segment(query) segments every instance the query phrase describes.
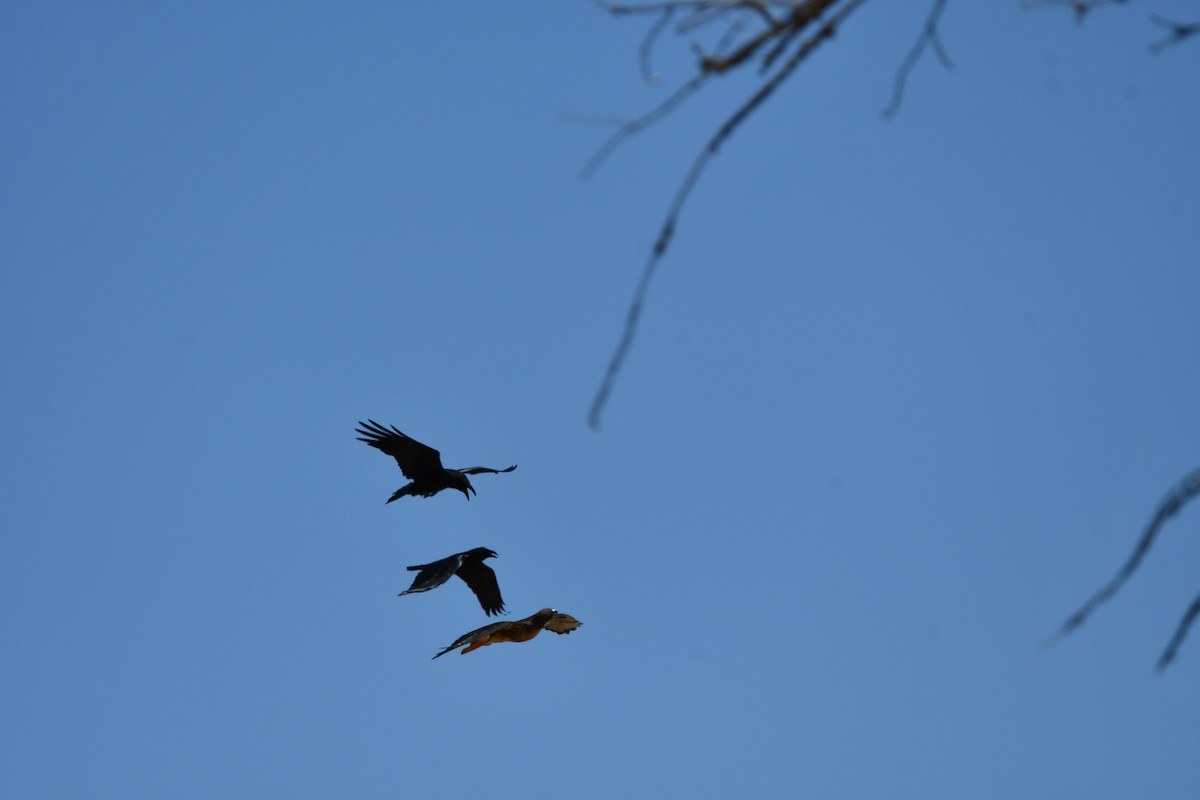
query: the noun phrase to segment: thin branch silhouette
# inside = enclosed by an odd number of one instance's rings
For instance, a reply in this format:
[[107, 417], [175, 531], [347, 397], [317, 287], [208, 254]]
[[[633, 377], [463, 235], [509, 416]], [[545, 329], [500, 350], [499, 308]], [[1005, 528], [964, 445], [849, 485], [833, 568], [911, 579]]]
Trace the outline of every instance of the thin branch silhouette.
[[1191, 626], [1200, 613], [1200, 596], [1197, 597], [1185, 613], [1166, 649], [1156, 665], [1156, 670], [1161, 673], [1174, 659]]
[[[595, 0], [598, 6], [614, 16], [639, 15], [657, 16], [639, 47], [640, 68], [647, 82], [658, 83], [661, 77], [651, 69], [651, 51], [663, 33], [675, 19], [674, 31], [682, 36], [729, 15], [736, 21], [728, 27], [713, 53], [705, 53], [698, 44], [691, 43], [699, 61], [696, 74], [651, 111], [621, 125], [584, 166], [583, 176], [590, 176], [625, 139], [657, 122], [698, 92], [712, 76], [724, 74], [758, 58], [765, 83], [726, 121], [701, 151], [678, 188], [639, 279], [627, 314], [622, 334], [589, 410], [588, 423], [595, 430], [633, 341], [651, 280], [672, 240], [681, 211], [710, 159], [729, 136], [796, 68], [818, 43], [829, 37], [866, 0], [667, 0], [637, 4]], [[886, 119], [893, 118], [901, 106], [909, 76], [928, 46], [946, 70], [954, 69], [937, 28], [947, 4], [947, 0], [933, 0], [924, 25], [910, 51], [895, 73], [891, 99], [881, 115]], [[1072, 10], [1080, 23], [1090, 11], [1106, 6], [1125, 4], [1128, 0], [1020, 0], [1025, 9], [1059, 6]], [[1200, 32], [1200, 25], [1177, 23], [1152, 15], [1153, 22], [1171, 31], [1168, 37], [1150, 46], [1156, 53]], [[827, 13], [831, 15], [814, 36], [800, 42], [801, 35]], [[742, 36], [744, 21], [752, 21], [759, 30]], [[778, 61], [785, 64], [770, 76]]]
[[[661, 32], [676, 12], [687, 7], [697, 7], [694, 12], [678, 24], [678, 31], [690, 31], [716, 18], [698, 15], [711, 13], [722, 14], [726, 11], [749, 6], [766, 17], [770, 25], [776, 23], [762, 4], [754, 1], [736, 0], [677, 2], [635, 6], [605, 3], [597, 0], [598, 5], [614, 14], [659, 13], [659, 18], [649, 30], [639, 50], [639, 59], [644, 79], [653, 86], [661, 82], [661, 76], [653, 72], [650, 66], [651, 49]], [[648, 127], [679, 107], [690, 97], [701, 89], [714, 72], [702, 66], [701, 70], [658, 105], [638, 118], [622, 123], [619, 128], [592, 156], [580, 172], [585, 179], [592, 175], [626, 138]], [[734, 22], [718, 43], [715, 53], [721, 53], [729, 46], [741, 29], [740, 23]]]
[[921, 34], [897, 72], [891, 101], [881, 114], [886, 119], [891, 119], [900, 108], [908, 75], [919, 60], [926, 46], [930, 45], [944, 68], [948, 71], [953, 70], [953, 66], [938, 36], [937, 25], [947, 0], [935, 0]]
[[1155, 14], [1151, 14], [1150, 18], [1152, 22], [1171, 31], [1170, 35], [1149, 45], [1150, 52], [1157, 54], [1184, 41], [1200, 32], [1200, 23], [1180, 23], [1169, 20]]
[[[669, 98], [646, 115], [625, 125], [601, 147], [585, 168], [585, 175], [590, 173], [627, 137], [659, 119], [697, 91], [711, 75], [724, 73], [745, 63], [771, 41], [785, 40], [790, 44], [806, 27], [816, 23], [826, 10], [839, 6], [809, 37], [801, 41], [789, 58], [724, 122], [696, 157], [676, 192], [641, 274], [628, 310], [622, 334], [589, 411], [588, 424], [598, 430], [601, 415], [635, 336], [650, 283], [673, 238], [681, 212], [709, 161], [736, 130], [799, 66], [822, 42], [832, 37], [838, 27], [867, 0], [808, 0], [796, 3], [766, 3], [755, 0], [740, 0], [721, 3], [710, 0], [697, 0], [692, 3], [658, 3], [639, 6], [599, 4], [613, 13], [646, 13], [689, 8], [695, 13], [679, 25], [698, 24], [694, 15], [730, 11], [750, 11], [764, 20], [764, 29], [735, 46], [727, 56], [721, 53], [740, 29], [730, 26], [714, 54], [705, 54], [696, 47], [700, 60], [698, 73]], [[781, 6], [789, 10], [788, 15], [778, 18], [771, 15], [767, 6]], [[772, 62], [781, 52], [776, 46], [767, 53]], [[702, 22], [711, 21], [715, 16], [704, 16]]]
[[1082, 24], [1087, 14], [1091, 11], [1104, 6], [1122, 4], [1127, 0], [1022, 0], [1021, 4], [1022, 8], [1029, 9], [1050, 6], [1064, 6], [1074, 11], [1077, 24]]
[[[1178, 513], [1191, 499], [1200, 494], [1200, 468], [1189, 474], [1172, 489], [1159, 505], [1154, 515], [1145, 528], [1132, 553], [1113, 579], [1099, 590], [1077, 611], [1069, 617], [1063, 624], [1046, 642], [1046, 647], [1055, 644], [1084, 623], [1101, 604], [1112, 598], [1137, 569], [1155, 541], [1166, 521]], [[1198, 612], [1194, 608], [1189, 610], [1174, 638], [1160, 662], [1160, 670], [1172, 659], [1188, 628]]]
[[654, 73], [651, 67], [650, 59], [654, 44], [662, 30], [668, 25], [675, 12], [675, 9], [664, 9], [658, 21], [652, 25], [643, 40], [639, 50], [640, 63], [644, 79], [651, 84], [659, 84], [663, 77]]
[[[1170, 31], [1169, 35], [1148, 45], [1149, 49], [1154, 55], [1181, 43], [1185, 40], [1200, 33], [1200, 23], [1179, 23], [1152, 13], [1148, 16], [1153, 23]], [[1022, 8], [1029, 9], [1051, 6], [1065, 6], [1073, 11], [1077, 22], [1081, 26], [1089, 12], [1100, 7], [1125, 4], [1128, 0], [1022, 0], [1021, 4]]]
[[703, 72], [694, 76], [664, 101], [647, 113], [638, 118], [624, 123], [593, 155], [581, 171], [581, 177], [589, 178], [617, 147], [628, 137], [648, 127], [679, 106], [700, 89], [711, 75]]

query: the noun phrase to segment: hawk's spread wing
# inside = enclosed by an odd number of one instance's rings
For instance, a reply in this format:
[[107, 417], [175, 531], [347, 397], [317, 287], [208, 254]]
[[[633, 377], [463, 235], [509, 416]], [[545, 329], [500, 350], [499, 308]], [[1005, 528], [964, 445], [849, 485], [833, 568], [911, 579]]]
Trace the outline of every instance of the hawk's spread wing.
[[498, 614], [504, 612], [504, 604], [495, 573], [490, 567], [483, 563], [483, 559], [476, 556], [467, 556], [462, 562], [457, 571], [458, 576], [466, 583], [479, 600], [481, 606], [487, 615]]
[[544, 628], [557, 634], [566, 634], [576, 629], [582, 625], [580, 621], [569, 615], [559, 613], [550, 618], [545, 624]]
[[395, 458], [404, 475], [412, 481], [443, 470], [439, 452], [434, 449], [415, 440], [401, 432], [393, 426], [389, 429], [372, 420], [367, 423], [359, 423], [362, 427], [355, 431], [364, 435], [358, 439]]
[[506, 629], [519, 624], [519, 623], [508, 621], [501, 621], [479, 628], [461, 636], [433, 657], [435, 659], [459, 647], [470, 644], [477, 640]]

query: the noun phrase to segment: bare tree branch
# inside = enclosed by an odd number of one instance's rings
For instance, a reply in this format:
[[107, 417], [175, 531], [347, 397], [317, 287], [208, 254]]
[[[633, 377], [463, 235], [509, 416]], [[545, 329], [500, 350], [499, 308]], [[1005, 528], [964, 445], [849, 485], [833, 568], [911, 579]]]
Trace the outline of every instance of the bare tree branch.
[[760, 75], [766, 74], [773, 67], [776, 60], [789, 48], [796, 38], [802, 32], [802, 28], [791, 28], [780, 33], [771, 49], [764, 55], [760, 69]]
[[710, 73], [702, 72], [694, 76], [662, 103], [643, 116], [623, 124], [596, 152], [583, 168], [581, 175], [585, 178], [590, 177], [616, 148], [629, 136], [651, 125], [679, 106], [689, 97], [701, 88], [710, 76]]
[[653, 72], [650, 63], [650, 58], [654, 44], [658, 36], [667, 25], [674, 14], [674, 9], [665, 9], [659, 19], [649, 30], [644, 38], [639, 50], [640, 62], [644, 79], [651, 84], [659, 84], [663, 77]]
[[1076, 22], [1082, 24], [1086, 16], [1090, 11], [1100, 7], [1124, 3], [1127, 0], [1022, 0], [1021, 6], [1026, 9], [1057, 5], [1070, 8], [1075, 14]]
[[1179, 44], [1188, 38], [1200, 32], [1200, 23], [1193, 23], [1187, 24], [1171, 21], [1152, 13], [1150, 17], [1152, 22], [1171, 31], [1171, 35], [1149, 45], [1150, 52], [1157, 54], [1168, 48]]
[[[804, 0], [791, 5], [791, 13], [784, 18], [778, 20], [767, 15], [768, 25], [760, 34], [747, 40], [727, 57], [714, 55], [701, 58], [701, 69], [709, 71], [723, 73], [740, 65], [752, 57], [764, 45], [778, 37], [793, 36], [815, 21], [827, 10], [842, 0]], [[757, 4], [752, 2], [748, 5], [743, 3], [747, 8]]]
[[[691, 31], [729, 11], [749, 11], [765, 20], [768, 27], [766, 34], [782, 24], [771, 15], [765, 3], [755, 0], [679, 0], [675, 2], [653, 3], [638, 5], [614, 4], [596, 0], [599, 6], [615, 15], [646, 14], [658, 13], [660, 17], [649, 30], [639, 50], [639, 58], [644, 78], [650, 83], [657, 84], [661, 78], [650, 69], [650, 56], [652, 47], [662, 30], [677, 11], [691, 11], [677, 27], [678, 32]], [[730, 46], [742, 29], [740, 23], [734, 22], [718, 42], [714, 55], [700, 54], [700, 67], [697, 73], [664, 101], [647, 113], [632, 121], [624, 123], [616, 133], [599, 148], [581, 171], [583, 177], [589, 177], [626, 138], [649, 126], [680, 106], [683, 102], [700, 89], [712, 74], [728, 70], [736, 58], [738, 64], [750, 54], [743, 45], [738, 51], [746, 54], [720, 55]], [[841, 0], [822, 0], [826, 4]]]
[[[1046, 641], [1046, 646], [1053, 645], [1084, 623], [1099, 606], [1113, 596], [1136, 570], [1156, 539], [1166, 521], [1179, 512], [1189, 500], [1200, 494], [1200, 468], [1185, 477], [1163, 500], [1144, 530], [1131, 555], [1113, 579], [1088, 600], [1082, 607], [1065, 621], [1059, 630]], [[1178, 646], [1195, 616], [1198, 612], [1193, 609], [1189, 612], [1163, 658], [1168, 662], [1174, 655], [1174, 647]], [[1166, 664], [1160, 659], [1160, 668]]]
[[[589, 425], [596, 429], [615, 380], [623, 364], [636, 332], [648, 288], [660, 261], [670, 245], [681, 211], [709, 161], [732, 134], [795, 70], [824, 40], [831, 38], [847, 17], [863, 4], [866, 0], [848, 0], [799, 47], [782, 67], [768, 80], [719, 128], [696, 158], [676, 193], [642, 273], [629, 308], [622, 335], [589, 411]], [[790, 18], [802, 27], [815, 20], [821, 11], [840, 0], [810, 0], [803, 10], [798, 5]], [[702, 59], [702, 71], [698, 77], [727, 68], [716, 69], [713, 57]], [[744, 54], [732, 56], [744, 61], [750, 54], [742, 47]]]
[[935, 0], [921, 34], [908, 55], [897, 71], [892, 98], [887, 108], [881, 114], [886, 119], [892, 118], [900, 107], [908, 74], [920, 58], [927, 44], [932, 46], [940, 62], [947, 71], [952, 70], [953, 66], [948, 57], [938, 35], [937, 24], [945, 5], [946, 0]]
[[671, 2], [645, 3], [638, 5], [605, 2], [604, 0], [596, 0], [598, 6], [614, 15], [647, 14], [660, 13], [664, 11], [693, 10], [706, 8], [728, 6], [736, 4], [736, 0], [682, 0]]
[[[810, 26], [830, 10], [832, 15], [801, 43], [779, 69], [720, 126], [697, 156], [676, 191], [634, 291], [621, 336], [588, 414], [589, 425], [595, 430], [634, 339], [652, 280], [673, 239], [682, 211], [712, 158], [737, 129], [779, 88], [824, 40], [828, 39], [867, 0], [671, 0], [633, 5], [595, 1], [612, 15], [655, 14], [659, 16], [643, 40], [639, 53], [643, 76], [653, 84], [660, 79], [650, 68], [650, 55], [657, 39], [679, 11], [685, 14], [675, 28], [677, 34], [689, 33], [730, 13], [748, 15], [762, 23], [762, 30], [738, 42], [746, 15], [730, 24], [711, 55], [692, 43], [699, 59], [698, 72], [663, 102], [642, 117], [624, 123], [584, 167], [585, 176], [593, 172], [624, 139], [656, 122], [698, 91], [710, 77], [738, 68], [762, 52], [760, 72], [765, 76]], [[1054, 644], [1083, 624], [1102, 604], [1113, 597], [1138, 568], [1166, 523], [1200, 492], [1200, 468], [1184, 478], [1160, 504], [1129, 557], [1112, 580], [1102, 587], [1047, 640], [1046, 645]], [[891, 119], [901, 106], [907, 80], [928, 45], [946, 70], [954, 69], [939, 35], [938, 25], [947, 0], [933, 0], [920, 35], [897, 70], [891, 100], [881, 115]], [[1172, 662], [1195, 621], [1200, 615], [1200, 596], [1185, 613], [1156, 667], [1160, 672]], [[1151, 14], [1151, 20], [1171, 33], [1149, 47], [1155, 54], [1200, 33], [1200, 24], [1183, 24]], [[1059, 5], [1072, 9], [1079, 23], [1094, 8], [1119, 4], [1127, 0], [1021, 0], [1024, 8]]]
[[[1149, 14], [1151, 22], [1170, 31], [1170, 35], [1149, 45], [1150, 51], [1155, 54], [1178, 44], [1200, 32], [1200, 23], [1181, 23], [1168, 20], [1156, 14]], [[1057, 5], [1068, 7], [1074, 12], [1077, 23], [1082, 24], [1089, 11], [1105, 6], [1123, 4], [1128, 0], [1022, 0], [1021, 6], [1026, 9]]]
[[1156, 670], [1162, 672], [1174, 659], [1191, 626], [1200, 613], [1200, 596], [1197, 597], [1185, 613], [1166, 649], [1156, 665]]

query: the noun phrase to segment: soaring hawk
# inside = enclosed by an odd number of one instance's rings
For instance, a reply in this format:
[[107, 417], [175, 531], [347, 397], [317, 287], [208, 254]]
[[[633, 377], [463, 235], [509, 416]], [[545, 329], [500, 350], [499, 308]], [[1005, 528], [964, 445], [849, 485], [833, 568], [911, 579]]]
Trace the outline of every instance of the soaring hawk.
[[481, 647], [501, 642], [525, 642], [537, 636], [543, 628], [558, 634], [566, 634], [581, 626], [581, 622], [569, 615], [561, 614], [550, 608], [543, 608], [530, 617], [516, 621], [502, 621], [491, 624], [470, 632], [460, 637], [433, 657], [435, 659], [457, 648], [465, 646], [460, 654], [464, 654]]

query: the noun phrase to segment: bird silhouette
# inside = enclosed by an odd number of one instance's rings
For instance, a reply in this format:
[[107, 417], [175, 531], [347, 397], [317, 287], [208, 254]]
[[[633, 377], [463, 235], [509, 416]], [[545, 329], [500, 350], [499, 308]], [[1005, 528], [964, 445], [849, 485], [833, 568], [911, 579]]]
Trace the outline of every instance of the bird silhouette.
[[570, 615], [562, 614], [551, 608], [543, 608], [531, 616], [517, 621], [504, 621], [493, 623], [470, 632], [460, 637], [433, 657], [435, 659], [459, 647], [465, 646], [460, 654], [465, 654], [480, 647], [502, 642], [524, 642], [534, 638], [544, 629], [560, 634], [566, 634], [579, 627], [583, 624]]
[[372, 420], [365, 423], [359, 422], [360, 427], [355, 432], [362, 434], [359, 439], [395, 459], [402, 472], [411, 482], [393, 492], [387, 503], [407, 495], [430, 497], [447, 488], [452, 488], [461, 491], [468, 500], [475, 491], [467, 476], [482, 473], [506, 473], [516, 469], [516, 464], [504, 469], [497, 469], [477, 466], [463, 469], [448, 469], [442, 466], [439, 451], [413, 439], [392, 426], [388, 429]]
[[457, 554], [426, 564], [406, 567], [410, 571], [419, 571], [409, 588], [398, 596], [428, 591], [444, 584], [454, 575], [458, 575], [468, 586], [477, 598], [487, 616], [504, 612], [504, 604], [494, 570], [482, 562], [488, 558], [497, 557], [497, 553], [487, 548], [478, 547], [471, 550]]

